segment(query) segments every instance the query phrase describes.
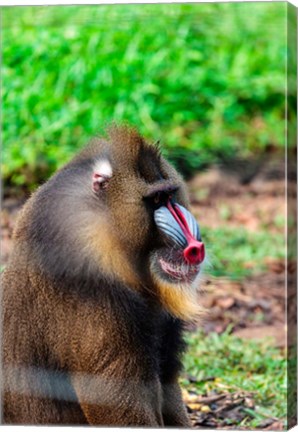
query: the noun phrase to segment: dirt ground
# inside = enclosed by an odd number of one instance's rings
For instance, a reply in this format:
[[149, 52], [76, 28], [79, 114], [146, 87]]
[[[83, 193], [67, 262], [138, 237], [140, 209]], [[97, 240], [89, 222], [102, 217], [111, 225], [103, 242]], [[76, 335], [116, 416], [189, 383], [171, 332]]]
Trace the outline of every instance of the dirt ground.
[[[242, 338], [256, 339], [268, 336], [272, 336], [272, 344], [282, 349], [286, 343], [285, 312], [285, 264], [283, 260], [267, 259], [267, 272], [238, 280], [231, 280], [206, 276], [202, 285], [200, 300], [207, 312], [201, 325], [206, 334], [213, 331], [221, 334], [228, 326], [232, 326], [233, 333]], [[202, 226], [216, 228], [222, 226], [243, 227], [254, 233], [265, 226], [269, 233], [284, 232], [284, 226], [275, 223], [281, 215], [285, 216], [285, 184], [284, 177], [280, 172], [270, 168], [261, 172], [247, 184], [243, 184], [239, 176], [223, 172], [220, 168], [215, 167], [208, 171], [197, 175], [189, 183], [192, 210]], [[231, 416], [237, 416], [237, 410], [241, 404], [249, 407], [252, 401], [248, 394], [234, 394], [208, 395], [204, 398], [196, 396], [194, 401], [193, 396], [185, 392], [184, 396], [194, 428], [219, 427], [215, 417], [209, 415], [211, 405], [220, 413], [226, 411], [228, 406], [232, 406]], [[2, 266], [7, 262], [11, 248], [11, 235], [19, 209], [25, 200], [11, 197], [4, 199], [1, 214]], [[277, 419], [270, 419], [262, 425], [262, 429], [278, 430], [283, 428], [283, 424]], [[195, 409], [194, 403], [208, 407], [204, 410]]]

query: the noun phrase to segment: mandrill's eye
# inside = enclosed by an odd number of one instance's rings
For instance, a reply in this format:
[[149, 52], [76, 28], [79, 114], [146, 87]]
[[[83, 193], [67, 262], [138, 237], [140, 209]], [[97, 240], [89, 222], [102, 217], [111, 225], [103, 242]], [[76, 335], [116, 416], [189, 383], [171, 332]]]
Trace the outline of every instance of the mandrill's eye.
[[176, 187], [171, 187], [169, 188], [165, 188], [164, 190], [160, 190], [149, 193], [147, 193], [149, 194], [144, 196], [144, 200], [150, 208], [154, 211], [162, 206], [163, 206], [167, 205], [168, 201], [174, 196], [177, 189]]
[[167, 201], [168, 201], [169, 197], [168, 193], [161, 191], [163, 192], [158, 191], [160, 192], [155, 192], [149, 199], [155, 209], [158, 208], [163, 205], [166, 205]]
[[161, 193], [159, 192], [157, 192], [154, 196], [153, 198], [154, 204], [159, 204], [161, 201]]

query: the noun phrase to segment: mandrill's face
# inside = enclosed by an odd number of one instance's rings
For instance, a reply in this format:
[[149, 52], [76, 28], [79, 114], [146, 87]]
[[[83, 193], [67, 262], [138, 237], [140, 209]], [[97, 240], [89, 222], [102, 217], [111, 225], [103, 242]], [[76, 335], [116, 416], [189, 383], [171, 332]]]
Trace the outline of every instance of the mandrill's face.
[[140, 271], [140, 276], [144, 273], [151, 274], [151, 283], [167, 309], [175, 315], [187, 318], [197, 314], [195, 310], [198, 278], [205, 255], [205, 249], [198, 224], [192, 214], [187, 210], [188, 200], [184, 182], [176, 171], [160, 154], [154, 146], [150, 146], [142, 141], [133, 141], [128, 136], [126, 149], [122, 146], [121, 156], [117, 144], [117, 136], [109, 149], [109, 160], [99, 160], [95, 167], [93, 178], [93, 190], [100, 201], [104, 201], [109, 215], [109, 222], [113, 232], [127, 254], [129, 261], [137, 265]]
[[150, 268], [153, 280], [162, 302], [165, 308], [173, 315], [186, 320], [190, 320], [199, 316], [201, 311], [198, 304], [198, 283], [202, 265], [205, 258], [205, 247], [202, 241], [200, 230], [197, 222], [192, 214], [187, 210], [185, 202], [185, 193], [183, 190], [183, 184], [177, 181], [177, 187], [170, 191], [163, 191], [159, 197], [154, 197], [154, 202], [158, 202], [153, 212], [154, 227], [157, 231], [157, 235], [162, 239], [161, 244], [151, 253], [150, 260]]

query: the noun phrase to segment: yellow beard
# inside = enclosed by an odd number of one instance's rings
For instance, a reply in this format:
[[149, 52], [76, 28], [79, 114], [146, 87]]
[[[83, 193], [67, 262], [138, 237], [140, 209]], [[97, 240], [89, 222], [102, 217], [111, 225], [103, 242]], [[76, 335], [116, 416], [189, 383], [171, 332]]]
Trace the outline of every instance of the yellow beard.
[[203, 314], [204, 310], [198, 303], [198, 279], [191, 285], [167, 282], [161, 279], [153, 272], [153, 278], [159, 293], [159, 297], [165, 309], [169, 311], [174, 316], [187, 321], [198, 319]]

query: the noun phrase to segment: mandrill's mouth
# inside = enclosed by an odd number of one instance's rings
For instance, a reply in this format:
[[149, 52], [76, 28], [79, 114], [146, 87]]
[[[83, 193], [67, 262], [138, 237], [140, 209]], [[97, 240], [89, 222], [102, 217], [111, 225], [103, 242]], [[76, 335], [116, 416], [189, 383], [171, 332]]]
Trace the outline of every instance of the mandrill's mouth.
[[159, 261], [161, 267], [164, 272], [177, 281], [180, 281], [186, 283], [191, 283], [195, 278], [199, 272], [200, 268], [200, 265], [196, 265], [192, 266], [186, 265], [185, 264], [179, 265], [169, 262], [166, 261], [161, 258]]
[[160, 251], [156, 257], [156, 262], [158, 269], [158, 273], [161, 278], [169, 282], [176, 283], [191, 284], [200, 272], [201, 264], [190, 264], [186, 262], [183, 256], [183, 251], [175, 250], [171, 249], [171, 250], [164, 249]]

